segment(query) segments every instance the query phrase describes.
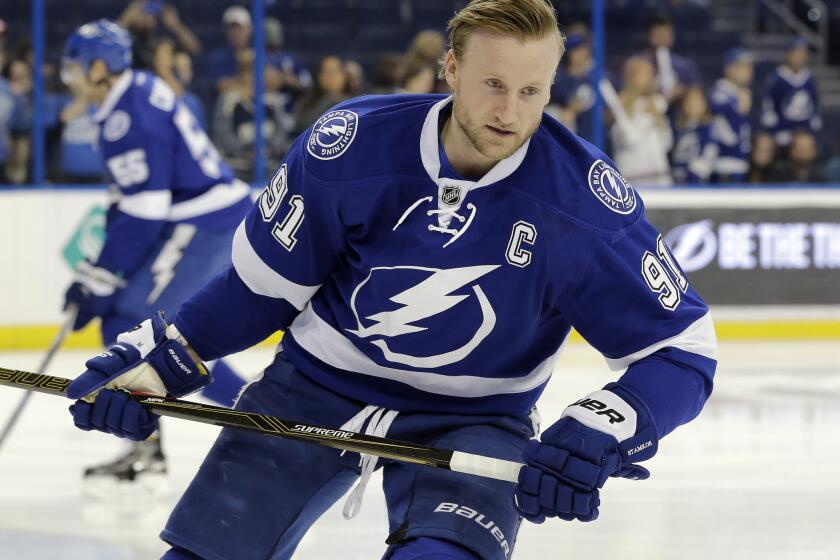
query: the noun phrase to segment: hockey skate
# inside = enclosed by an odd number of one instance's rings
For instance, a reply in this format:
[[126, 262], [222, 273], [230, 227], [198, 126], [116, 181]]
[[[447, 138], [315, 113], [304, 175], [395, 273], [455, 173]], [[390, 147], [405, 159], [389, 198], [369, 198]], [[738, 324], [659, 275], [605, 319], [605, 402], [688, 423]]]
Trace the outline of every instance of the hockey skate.
[[133, 443], [128, 452], [108, 463], [86, 468], [83, 477], [83, 494], [87, 497], [97, 499], [112, 499], [116, 497], [135, 498], [165, 496], [170, 490], [168, 482], [166, 461], [161, 445], [160, 432], [156, 432], [148, 440]]

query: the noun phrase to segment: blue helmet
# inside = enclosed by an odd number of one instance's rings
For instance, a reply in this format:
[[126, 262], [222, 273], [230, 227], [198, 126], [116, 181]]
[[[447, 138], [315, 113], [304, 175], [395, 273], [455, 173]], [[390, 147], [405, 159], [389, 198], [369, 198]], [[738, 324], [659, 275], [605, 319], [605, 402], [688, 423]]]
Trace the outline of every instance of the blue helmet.
[[127, 31], [116, 23], [106, 19], [100, 20], [82, 25], [66, 41], [63, 53], [63, 61], [80, 64], [86, 73], [94, 60], [102, 60], [110, 72], [116, 74], [130, 67], [132, 62], [132, 42], [131, 37]]

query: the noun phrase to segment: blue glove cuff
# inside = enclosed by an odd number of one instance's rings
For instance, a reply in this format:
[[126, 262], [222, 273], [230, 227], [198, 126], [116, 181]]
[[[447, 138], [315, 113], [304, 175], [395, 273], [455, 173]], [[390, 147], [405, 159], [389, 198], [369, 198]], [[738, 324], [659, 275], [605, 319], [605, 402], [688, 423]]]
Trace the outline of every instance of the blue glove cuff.
[[616, 394], [636, 411], [636, 427], [635, 434], [631, 437], [619, 442], [619, 448], [622, 454], [622, 459], [625, 464], [639, 462], [652, 458], [658, 450], [658, 432], [652, 416], [646, 404], [629, 389], [616, 382], [607, 384], [604, 389]]
[[614, 437], [617, 442], [623, 464], [629, 464], [654, 457], [658, 447], [658, 435], [652, 416], [644, 402], [631, 391], [617, 383], [610, 383], [601, 390], [594, 392], [570, 405], [563, 413], [561, 417], [570, 417], [590, 428]]
[[176, 340], [166, 339], [161, 342], [150, 352], [146, 358], [160, 377], [169, 393], [173, 396], [179, 398], [196, 391], [212, 382], [212, 374], [201, 365], [196, 363], [189, 355], [185, 347]]

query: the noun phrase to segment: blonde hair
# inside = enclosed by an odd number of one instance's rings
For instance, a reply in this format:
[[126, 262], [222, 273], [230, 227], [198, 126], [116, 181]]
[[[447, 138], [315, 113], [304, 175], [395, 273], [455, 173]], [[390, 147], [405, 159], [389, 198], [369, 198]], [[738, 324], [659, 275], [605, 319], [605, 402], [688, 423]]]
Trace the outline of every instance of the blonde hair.
[[[470, 35], [477, 30], [488, 31], [506, 36], [511, 36], [519, 40], [532, 39], [540, 39], [551, 34], [557, 34], [560, 58], [565, 53], [565, 38], [559, 29], [555, 10], [548, 0], [471, 0], [468, 5], [458, 12], [448, 23], [449, 45], [457, 60], [462, 59], [466, 42]], [[441, 61], [439, 77], [444, 78], [445, 56]]]

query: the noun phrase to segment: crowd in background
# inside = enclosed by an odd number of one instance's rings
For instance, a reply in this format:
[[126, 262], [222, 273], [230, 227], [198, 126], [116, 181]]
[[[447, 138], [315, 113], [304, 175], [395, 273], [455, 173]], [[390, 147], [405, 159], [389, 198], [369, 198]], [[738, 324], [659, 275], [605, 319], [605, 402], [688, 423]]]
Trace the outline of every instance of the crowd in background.
[[[755, 75], [752, 54], [743, 48], [732, 48], [721, 61], [719, 79], [707, 90], [693, 61], [674, 50], [677, 29], [668, 17], [658, 13], [647, 22], [647, 48], [623, 59], [615, 69], [610, 60], [597, 87], [589, 29], [582, 22], [564, 25], [568, 47], [553, 87], [548, 112], [586, 139], [594, 140], [593, 113], [596, 109], [596, 87], [602, 96], [606, 149], [627, 178], [636, 185], [664, 186], [679, 183], [840, 183], [840, 140], [824, 129], [814, 75], [809, 70], [809, 48], [803, 41], [793, 39], [782, 63], [768, 75]], [[156, 72], [191, 109], [240, 178], [251, 180], [256, 132], [255, 126], [253, 24], [248, 8], [231, 5], [218, 23], [224, 28], [225, 44], [207, 50], [173, 5], [147, 0], [132, 0], [118, 20], [134, 37], [134, 68]], [[365, 94], [448, 92], [447, 85], [437, 77], [438, 61], [445, 52], [445, 37], [433, 29], [416, 33], [405, 52], [381, 52], [366, 71], [359, 62], [336, 52], [308, 69], [298, 56], [284, 49], [284, 26], [277, 18], [265, 20], [264, 121], [261, 131], [268, 168], [276, 167], [293, 140], [331, 106], [350, 97]], [[84, 92], [63, 86], [58, 59], [42, 66], [47, 93], [41, 115], [47, 131], [48, 181], [56, 183], [103, 183], [103, 165], [97, 149], [98, 127], [93, 117], [96, 109], [85, 102]], [[0, 19], [0, 184], [25, 184], [31, 180], [33, 59], [32, 43], [24, 36], [11, 43], [5, 23]], [[197, 94], [192, 85], [198, 71], [212, 82], [212, 91]]]

